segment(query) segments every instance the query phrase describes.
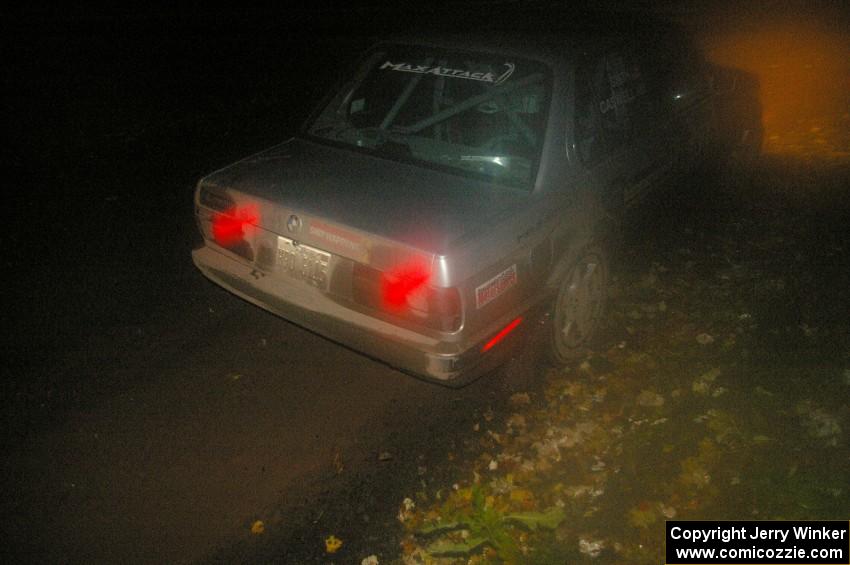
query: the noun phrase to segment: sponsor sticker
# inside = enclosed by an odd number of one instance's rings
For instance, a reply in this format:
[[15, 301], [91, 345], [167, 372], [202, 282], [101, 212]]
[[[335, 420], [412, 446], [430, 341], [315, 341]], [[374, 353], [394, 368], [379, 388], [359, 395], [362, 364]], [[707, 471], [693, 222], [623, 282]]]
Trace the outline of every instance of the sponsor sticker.
[[513, 73], [515, 69], [515, 65], [508, 62], [504, 63], [505, 71], [498, 76], [494, 73], [490, 72], [474, 72], [464, 69], [458, 69], [440, 66], [420, 65], [416, 65], [405, 62], [394, 63], [388, 60], [381, 65], [380, 70], [389, 70], [421, 74], [432, 74], [438, 76], [471, 80], [486, 82], [498, 85], [506, 81]]
[[476, 288], [475, 292], [476, 298], [476, 308], [479, 309], [495, 299], [517, 284], [517, 274], [516, 263], [509, 267], [484, 283]]
[[360, 235], [317, 221], [310, 221], [308, 229], [309, 235], [313, 237], [317, 244], [321, 242], [319, 246], [337, 254], [358, 260], [365, 260], [367, 253], [363, 240]]

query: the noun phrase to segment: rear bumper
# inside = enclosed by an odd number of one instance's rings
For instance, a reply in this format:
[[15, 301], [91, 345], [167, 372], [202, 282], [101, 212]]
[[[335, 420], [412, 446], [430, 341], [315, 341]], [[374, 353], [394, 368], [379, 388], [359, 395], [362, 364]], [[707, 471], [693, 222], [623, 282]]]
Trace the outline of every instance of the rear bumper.
[[507, 318], [493, 332], [465, 341], [442, 341], [389, 323], [345, 307], [310, 285], [287, 277], [259, 272], [249, 265], [209, 246], [204, 246], [192, 251], [193, 263], [207, 278], [243, 299], [316, 333], [388, 364], [407, 373], [452, 386], [461, 386], [490, 371], [507, 359], [514, 341], [521, 339], [522, 324], [496, 347], [482, 354], [482, 347], [498, 330], [519, 314]]

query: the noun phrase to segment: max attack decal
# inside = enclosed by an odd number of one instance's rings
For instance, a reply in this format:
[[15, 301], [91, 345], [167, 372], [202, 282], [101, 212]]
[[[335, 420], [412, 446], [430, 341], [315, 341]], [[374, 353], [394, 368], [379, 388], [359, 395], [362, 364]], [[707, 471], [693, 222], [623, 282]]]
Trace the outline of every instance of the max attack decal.
[[387, 61], [381, 65], [380, 70], [390, 69], [390, 70], [420, 74], [431, 74], [444, 77], [457, 78], [487, 82], [498, 85], [504, 82], [513, 74], [516, 66], [512, 63], [505, 63], [506, 70], [501, 75], [497, 76], [493, 73], [487, 72], [473, 72], [462, 69], [454, 69], [440, 66], [414, 65], [405, 62], [399, 63], [394, 63]]
[[516, 264], [514, 264], [476, 288], [475, 292], [476, 298], [476, 308], [479, 309], [495, 299], [517, 283], [517, 273]]

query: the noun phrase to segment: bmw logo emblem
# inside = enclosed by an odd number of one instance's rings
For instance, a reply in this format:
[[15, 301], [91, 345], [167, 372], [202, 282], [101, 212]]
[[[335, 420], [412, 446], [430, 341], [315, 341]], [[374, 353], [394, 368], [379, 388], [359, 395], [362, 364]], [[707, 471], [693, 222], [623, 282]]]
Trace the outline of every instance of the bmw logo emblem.
[[302, 221], [298, 216], [293, 214], [289, 216], [287, 220], [286, 225], [287, 230], [291, 233], [296, 233], [300, 231], [302, 225]]

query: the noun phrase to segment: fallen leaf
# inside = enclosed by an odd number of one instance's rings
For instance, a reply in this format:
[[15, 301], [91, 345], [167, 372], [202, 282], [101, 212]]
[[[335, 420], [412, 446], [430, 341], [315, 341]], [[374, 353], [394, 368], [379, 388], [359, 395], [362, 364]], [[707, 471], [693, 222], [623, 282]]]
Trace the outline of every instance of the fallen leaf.
[[511, 396], [509, 400], [512, 405], [516, 406], [525, 405], [529, 405], [531, 402], [530, 397], [528, 393], [516, 393]]
[[663, 405], [665, 401], [663, 396], [654, 391], [648, 390], [644, 390], [637, 396], [637, 401], [638, 405], [646, 407], [659, 407]]
[[343, 544], [342, 540], [339, 539], [332, 535], [325, 539], [326, 552], [332, 554], [337, 552], [341, 548]]
[[703, 345], [707, 345], [711, 344], [715, 341], [713, 336], [706, 333], [702, 333], [696, 336], [696, 340], [699, 344]]
[[604, 540], [590, 540], [583, 538], [579, 538], [579, 550], [581, 553], [593, 558], [598, 557], [605, 545]]
[[646, 528], [657, 521], [658, 517], [653, 506], [645, 502], [629, 511], [628, 516], [628, 521], [631, 526], [638, 528]]
[[563, 387], [563, 394], [570, 397], [576, 397], [582, 392], [583, 386], [580, 382], [575, 381], [571, 381]]
[[403, 500], [402, 505], [396, 518], [402, 523], [404, 523], [413, 518], [414, 514], [415, 507], [415, 503], [412, 499], [408, 497]]
[[265, 529], [264, 523], [260, 520], [257, 520], [251, 524], [251, 533], [255, 535], [259, 535], [264, 533]]
[[685, 485], [692, 485], [698, 487], [702, 487], [706, 485], [711, 481], [711, 477], [708, 472], [695, 457], [690, 457], [681, 462], [682, 472], [679, 477], [680, 482]]
[[708, 394], [711, 390], [711, 385], [721, 373], [721, 369], [717, 368], [713, 368], [699, 376], [692, 384], [692, 391], [699, 394]]
[[797, 404], [796, 409], [798, 413], [803, 417], [803, 424], [806, 428], [810, 436], [823, 439], [828, 446], [837, 446], [839, 437], [842, 433], [842, 429], [836, 417], [828, 413], [822, 408], [814, 406], [810, 400], [805, 400]]
[[528, 506], [534, 503], [534, 494], [530, 490], [524, 489], [516, 489], [510, 492], [510, 500], [522, 506]]
[[526, 426], [526, 420], [524, 415], [520, 414], [514, 413], [508, 419], [506, 423], [506, 427], [511, 429], [513, 428], [524, 429]]

